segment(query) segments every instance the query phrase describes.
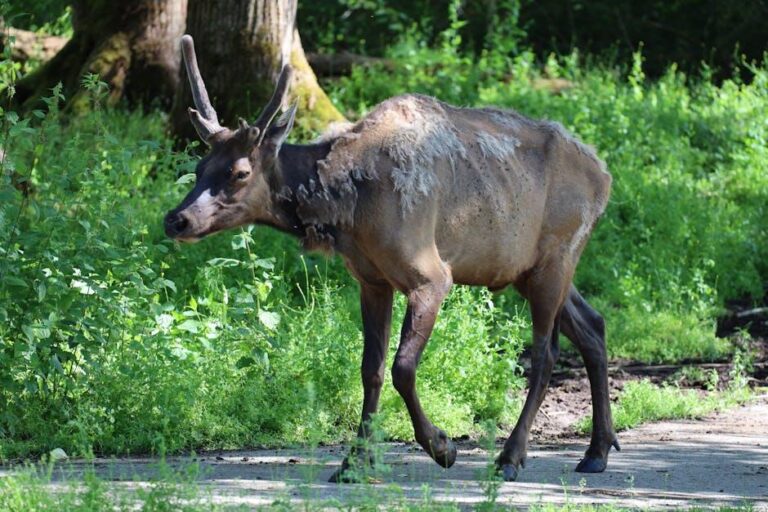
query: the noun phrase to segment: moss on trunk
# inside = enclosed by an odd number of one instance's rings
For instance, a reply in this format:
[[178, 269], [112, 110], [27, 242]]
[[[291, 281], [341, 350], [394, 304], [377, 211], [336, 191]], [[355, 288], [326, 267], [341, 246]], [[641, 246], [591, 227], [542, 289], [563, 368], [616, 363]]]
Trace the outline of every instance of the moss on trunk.
[[290, 94], [299, 101], [299, 108], [297, 120], [298, 126], [305, 131], [317, 133], [322, 131], [332, 122], [344, 121], [345, 117], [340, 113], [320, 86], [315, 75], [308, 62], [302, 47], [298, 31], [295, 31], [294, 35], [290, 61], [295, 71], [295, 77]]
[[82, 77], [87, 73], [95, 73], [110, 86], [108, 101], [112, 105], [124, 97], [140, 102], [159, 101], [169, 106], [178, 83], [180, 59], [178, 41], [183, 32], [186, 15], [187, 0], [128, 0], [116, 3], [105, 0], [74, 0], [73, 5], [73, 37], [53, 58], [34, 72], [20, 80], [16, 88], [15, 107], [25, 110], [41, 107], [41, 98], [48, 96], [55, 85], [61, 83], [71, 111], [82, 112], [89, 109], [89, 102], [81, 87]]

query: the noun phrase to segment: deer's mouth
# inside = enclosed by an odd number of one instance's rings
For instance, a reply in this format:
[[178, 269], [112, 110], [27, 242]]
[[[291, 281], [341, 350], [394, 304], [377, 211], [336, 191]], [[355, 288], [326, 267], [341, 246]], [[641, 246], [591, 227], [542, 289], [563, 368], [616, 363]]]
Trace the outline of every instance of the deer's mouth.
[[196, 242], [216, 230], [211, 227], [209, 223], [201, 226], [194, 217], [184, 212], [178, 212], [172, 211], [165, 216], [164, 223], [165, 234], [170, 238], [181, 242], [190, 243]]
[[189, 244], [193, 244], [199, 242], [202, 238], [203, 237], [192, 236], [190, 237], [174, 237], [174, 240], [183, 243]]

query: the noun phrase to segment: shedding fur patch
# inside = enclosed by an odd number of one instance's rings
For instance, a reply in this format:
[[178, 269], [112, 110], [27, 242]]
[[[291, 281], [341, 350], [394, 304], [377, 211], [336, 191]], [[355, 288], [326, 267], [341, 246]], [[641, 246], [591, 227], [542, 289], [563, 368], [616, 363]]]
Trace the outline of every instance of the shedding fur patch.
[[300, 185], [294, 193], [297, 204], [297, 215], [301, 218], [305, 225], [328, 225], [344, 227], [352, 227], [354, 219], [354, 211], [357, 200], [357, 189], [351, 179], [339, 181], [327, 186], [322, 186], [314, 180], [309, 181], [308, 186]]
[[328, 125], [322, 134], [321, 134], [311, 142], [316, 143], [328, 142], [339, 137], [353, 128], [354, 124], [348, 121], [334, 121]]
[[502, 161], [515, 153], [516, 149], [520, 146], [520, 140], [513, 136], [506, 134], [497, 134], [481, 131], [475, 134], [482, 155], [487, 159], [494, 159], [498, 161]]
[[592, 146], [585, 144], [563, 127], [559, 122], [544, 120], [536, 120], [528, 118], [516, 112], [491, 108], [484, 108], [480, 109], [489, 116], [496, 123], [508, 129], [513, 133], [523, 129], [531, 129], [539, 131], [547, 131], [554, 133], [568, 143], [574, 146], [579, 152], [592, 160], [599, 165], [600, 170], [606, 172], [606, 165], [597, 155], [595, 150]]
[[435, 167], [440, 160], [446, 161], [454, 173], [458, 159], [467, 159], [467, 149], [461, 140], [454, 124], [439, 101], [424, 96], [407, 95], [393, 98], [382, 103], [352, 128], [337, 139], [326, 159], [318, 163], [320, 178], [324, 185], [332, 185], [349, 180], [380, 178], [380, 163], [387, 158], [394, 163], [390, 173], [394, 188], [400, 194], [402, 210], [409, 211], [417, 204], [419, 197], [429, 195], [438, 185]]
[[[317, 140], [331, 142], [330, 150], [324, 159], [317, 162], [317, 178], [289, 193], [297, 203], [297, 214], [307, 228], [308, 245], [332, 246], [334, 227], [353, 227], [358, 197], [358, 184], [364, 180], [390, 180], [395, 191], [399, 194], [401, 211], [412, 211], [422, 199], [451, 184], [445, 181], [453, 174], [477, 171], [472, 164], [484, 161], [489, 169], [482, 172], [505, 172], [510, 166], [497, 164], [514, 157], [522, 142], [531, 139], [545, 140], [553, 135], [592, 160], [604, 171], [605, 165], [590, 146], [584, 144], [555, 122], [532, 120], [515, 112], [493, 108], [469, 109], [453, 107], [430, 97], [418, 95], [404, 95], [384, 101], [356, 124], [339, 123], [331, 127]], [[588, 218], [573, 240], [573, 252], [580, 246], [590, 230], [591, 223]], [[602, 211], [603, 205], [598, 208], [597, 215]]]

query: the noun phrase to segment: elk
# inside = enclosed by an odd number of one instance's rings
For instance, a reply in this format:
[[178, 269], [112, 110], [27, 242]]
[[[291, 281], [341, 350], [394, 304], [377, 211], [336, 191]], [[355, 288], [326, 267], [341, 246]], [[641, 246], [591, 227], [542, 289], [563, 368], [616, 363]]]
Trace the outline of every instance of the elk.
[[[489, 108], [458, 108], [423, 95], [402, 95], [382, 102], [356, 124], [306, 146], [284, 143], [295, 121], [296, 102], [275, 120], [291, 79], [291, 67], [283, 66], [272, 98], [253, 125], [241, 119], [235, 130], [220, 125], [198, 68], [192, 37], [182, 37], [182, 51], [196, 109], [189, 108], [190, 119], [210, 151], [197, 165], [195, 186], [181, 203], [164, 217], [166, 235], [181, 241], [193, 241], [215, 232], [251, 223], [267, 225], [300, 238], [305, 248], [337, 252], [359, 284], [364, 343], [361, 370], [364, 397], [358, 437], [370, 437], [370, 420], [377, 407], [384, 376], [395, 289], [407, 297], [407, 308], [392, 369], [392, 382], [406, 404], [417, 441], [437, 464], [447, 468], [454, 464], [458, 450], [450, 438], [427, 418], [416, 391], [416, 370], [442, 302], [454, 284], [481, 286], [497, 291], [512, 284], [530, 304], [533, 338], [529, 390], [520, 416], [495, 463], [505, 481], [514, 481], [525, 462], [530, 428], [546, 392], [559, 349], [559, 332], [571, 339], [584, 360], [590, 384], [593, 409], [593, 427], [590, 444], [576, 472], [603, 472], [611, 446], [619, 450], [610, 410], [604, 321], [571, 284], [580, 255], [609, 198], [611, 177], [593, 149], [580, 142], [557, 123], [533, 120], [511, 111]], [[330, 481], [347, 482], [350, 467], [359, 461], [360, 453], [353, 448]]]

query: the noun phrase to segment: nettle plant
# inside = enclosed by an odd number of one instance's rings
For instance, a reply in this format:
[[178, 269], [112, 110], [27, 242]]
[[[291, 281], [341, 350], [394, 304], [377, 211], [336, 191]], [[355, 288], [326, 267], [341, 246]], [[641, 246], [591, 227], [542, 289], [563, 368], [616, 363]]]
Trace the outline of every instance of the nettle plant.
[[[199, 286], [192, 286], [193, 276], [170, 272], [173, 247], [157, 230], [148, 189], [157, 190], [156, 174], [170, 174], [191, 159], [186, 153], [174, 153], [159, 121], [148, 124], [142, 116], [102, 108], [106, 87], [96, 76], [84, 79], [84, 93], [94, 108], [87, 116], [72, 117], [64, 124], [59, 108], [65, 100], [58, 85], [44, 101], [45, 107], [22, 117], [11, 111], [2, 111], [0, 207], [0, 406], [0, 441], [9, 442], [37, 436], [85, 450], [140, 446], [150, 449], [158, 438], [154, 432], [168, 432], [162, 414], [191, 414], [192, 406], [175, 406], [172, 398], [185, 389], [173, 381], [219, 365], [217, 371], [232, 375], [239, 367], [229, 358], [241, 358], [241, 367], [257, 357], [259, 342], [280, 318], [266, 306], [271, 288], [272, 261], [255, 257], [249, 250], [250, 233], [246, 230], [233, 240], [233, 248], [245, 255], [239, 259], [204, 258]], [[200, 354], [219, 350], [213, 342], [227, 333], [221, 327], [230, 319], [252, 315], [262, 322], [249, 330], [251, 342], [233, 349], [224, 361], [217, 357], [209, 364]], [[123, 432], [118, 440], [119, 419], [165, 403], [164, 413], [145, 414], [147, 432]], [[221, 274], [226, 271], [244, 276], [237, 287], [224, 287]], [[178, 373], [167, 375], [168, 364], [181, 362]], [[159, 382], [154, 388], [142, 388], [142, 383]], [[142, 395], [147, 399], [143, 407], [135, 399]], [[127, 399], [132, 383], [138, 386]], [[199, 377], [188, 382], [200, 386]], [[101, 394], [92, 395], [96, 384]]]

